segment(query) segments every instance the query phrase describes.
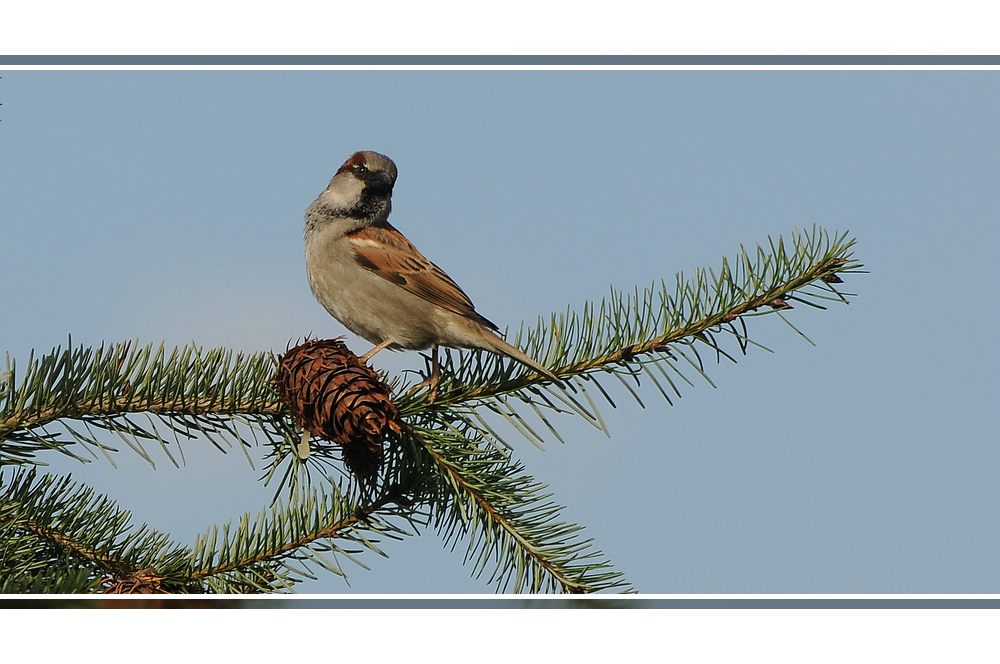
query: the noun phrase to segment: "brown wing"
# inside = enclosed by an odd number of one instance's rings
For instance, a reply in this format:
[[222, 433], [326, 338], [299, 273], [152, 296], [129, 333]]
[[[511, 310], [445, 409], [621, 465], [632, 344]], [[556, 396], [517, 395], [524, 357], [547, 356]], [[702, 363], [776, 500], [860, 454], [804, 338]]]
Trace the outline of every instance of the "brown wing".
[[400, 232], [387, 223], [384, 227], [366, 227], [347, 235], [355, 259], [361, 266], [417, 296], [438, 306], [486, 325], [495, 330], [499, 329], [496, 325], [476, 312], [472, 301], [446, 273], [425, 257]]

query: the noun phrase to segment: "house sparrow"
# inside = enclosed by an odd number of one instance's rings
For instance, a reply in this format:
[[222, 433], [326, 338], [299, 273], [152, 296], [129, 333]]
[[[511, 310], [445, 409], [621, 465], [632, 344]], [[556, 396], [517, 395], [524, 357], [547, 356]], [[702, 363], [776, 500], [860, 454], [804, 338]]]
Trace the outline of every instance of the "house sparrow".
[[386, 156], [372, 151], [359, 151], [348, 158], [305, 213], [305, 258], [309, 283], [313, 294], [329, 313], [356, 334], [376, 345], [360, 358], [363, 364], [383, 348], [432, 349], [432, 374], [428, 379], [433, 399], [439, 378], [438, 346], [482, 349], [511, 357], [560, 385], [559, 377], [495, 334], [499, 327], [475, 311], [472, 301], [443, 270], [423, 256], [407, 238], [389, 223], [392, 190], [398, 175], [395, 163]]

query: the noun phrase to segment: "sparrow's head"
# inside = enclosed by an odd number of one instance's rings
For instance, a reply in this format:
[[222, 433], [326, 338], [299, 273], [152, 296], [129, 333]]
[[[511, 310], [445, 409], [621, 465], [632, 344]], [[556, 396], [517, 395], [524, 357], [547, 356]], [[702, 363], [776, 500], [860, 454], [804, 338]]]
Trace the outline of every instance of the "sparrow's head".
[[325, 219], [346, 221], [351, 226], [365, 226], [384, 222], [391, 210], [391, 193], [397, 177], [397, 167], [389, 157], [373, 151], [359, 151], [351, 155], [341, 166], [310, 208], [309, 217], [318, 212]]
[[351, 155], [341, 166], [332, 180], [331, 185], [340, 178], [356, 180], [363, 184], [365, 190], [376, 195], [390, 195], [397, 176], [397, 168], [393, 161], [385, 155], [372, 151], [359, 151]]

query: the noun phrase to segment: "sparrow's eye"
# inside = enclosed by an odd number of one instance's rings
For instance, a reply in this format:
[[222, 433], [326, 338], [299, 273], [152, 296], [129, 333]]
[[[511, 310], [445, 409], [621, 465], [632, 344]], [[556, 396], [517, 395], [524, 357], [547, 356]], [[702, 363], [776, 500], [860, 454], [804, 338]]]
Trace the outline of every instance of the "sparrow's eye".
[[368, 173], [369, 169], [364, 165], [358, 165], [355, 170], [357, 174], [363, 175]]

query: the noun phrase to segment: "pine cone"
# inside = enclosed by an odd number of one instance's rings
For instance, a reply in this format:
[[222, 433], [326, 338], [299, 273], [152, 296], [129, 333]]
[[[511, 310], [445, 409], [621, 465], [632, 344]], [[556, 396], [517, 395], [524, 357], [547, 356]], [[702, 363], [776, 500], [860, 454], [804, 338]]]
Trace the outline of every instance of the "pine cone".
[[340, 339], [310, 340], [289, 350], [280, 358], [276, 385], [287, 407], [294, 416], [298, 425], [313, 435], [340, 445], [345, 463], [359, 478], [366, 479], [375, 475], [383, 462], [382, 443], [388, 435], [398, 436], [402, 430], [398, 418], [398, 411], [389, 394], [389, 389], [373, 370], [359, 361]]

